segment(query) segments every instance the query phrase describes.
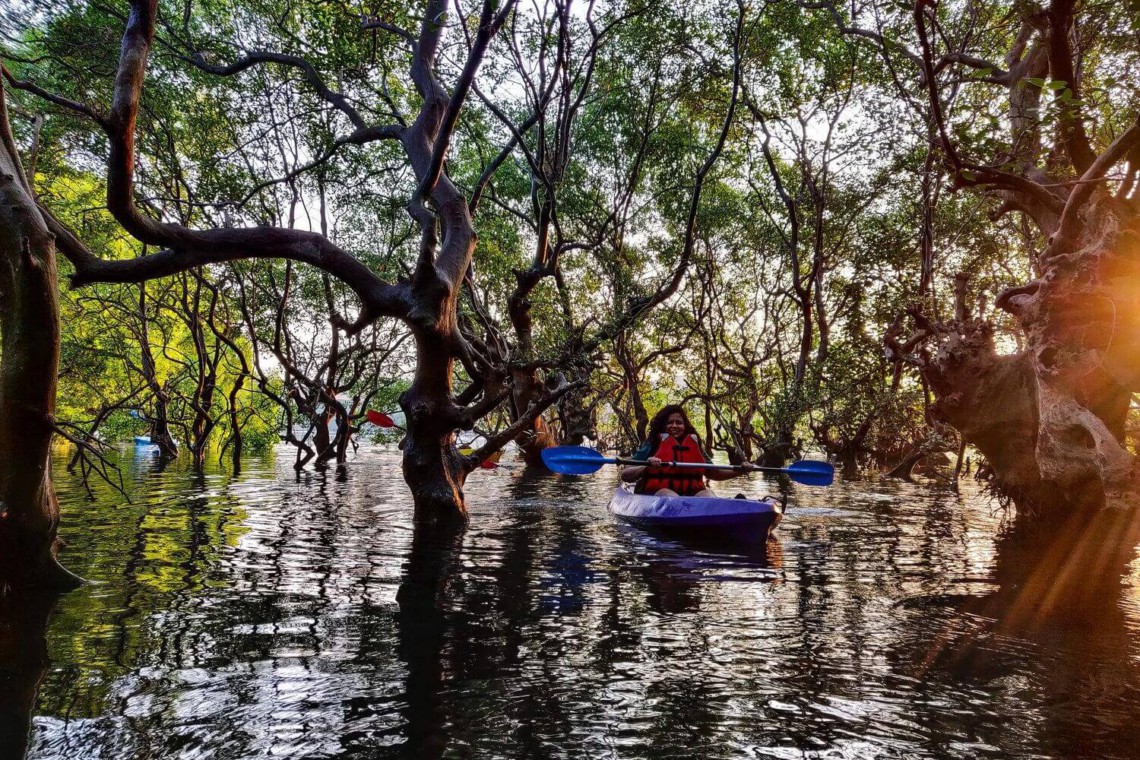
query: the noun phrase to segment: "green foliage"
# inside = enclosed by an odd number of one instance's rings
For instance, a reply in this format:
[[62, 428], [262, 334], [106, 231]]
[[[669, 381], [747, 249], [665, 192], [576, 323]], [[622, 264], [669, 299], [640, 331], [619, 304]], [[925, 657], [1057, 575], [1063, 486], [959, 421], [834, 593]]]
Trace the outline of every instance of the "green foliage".
[[[912, 8], [879, 4], [859, 9], [883, 36], [883, 49], [839, 32], [834, 14], [778, 1], [748, 8], [742, 51], [745, 89], [725, 152], [703, 187], [692, 263], [678, 295], [573, 366], [593, 370], [588, 396], [598, 408], [603, 438], [632, 442], [636, 411], [687, 398], [702, 433], [715, 438], [750, 437], [757, 446], [800, 440], [829, 452], [864, 429], [867, 452], [885, 462], [923, 434], [925, 395], [910, 377], [896, 381], [882, 354], [882, 338], [904, 307], [919, 300], [932, 318], [949, 316], [953, 275], [970, 271], [972, 296], [984, 298], [1001, 347], [1016, 350], [1019, 330], [991, 305], [1002, 288], [1030, 279], [1042, 239], [1009, 214], [995, 220], [996, 202], [975, 193], [952, 193], [943, 154], [932, 152], [924, 93], [901, 48], [915, 49]], [[586, 79], [559, 93], [545, 117], [521, 135], [510, 131], [532, 116], [536, 95], [521, 79], [565, 53], [581, 73], [593, 37], [585, 18], [571, 13], [572, 45], [557, 48], [555, 14], [542, 4], [519, 9], [492, 46], [476, 81], [481, 91], [464, 105], [445, 168], [455, 183], [470, 193], [506, 144], [522, 140], [492, 174], [477, 209], [472, 294], [459, 308], [480, 339], [497, 329], [513, 364], [553, 362], [572, 344], [612, 327], [632, 302], [659, 289], [680, 258], [693, 178], [717, 136], [730, 90], [732, 3], [646, 4], [616, 0], [592, 7], [595, 28], [609, 28]], [[381, 29], [362, 29], [362, 16], [415, 30], [420, 8], [386, 0], [360, 6], [307, 0], [206, 0], [191, 6], [163, 0], [160, 39], [152, 51], [139, 126], [137, 200], [148, 212], [198, 228], [271, 225], [320, 230], [390, 281], [406, 276], [415, 263], [420, 236], [405, 207], [415, 184], [399, 146], [390, 141], [359, 146], [342, 140], [356, 127], [295, 68], [268, 63], [222, 77], [194, 63], [223, 67], [254, 49], [300, 56], [370, 124], [393, 123], [414, 113], [420, 102], [403, 39]], [[264, 394], [251, 368], [236, 401], [247, 451], [262, 451], [278, 440], [284, 418], [273, 398], [300, 384], [277, 365], [287, 353], [311, 384], [319, 384], [335, 339], [330, 317], [351, 315], [358, 306], [349, 288], [300, 265], [261, 260], [205, 268], [202, 281], [223, 290], [218, 319], [238, 351], [207, 331], [203, 350], [194, 340], [202, 303], [189, 300], [187, 279], [63, 290], [59, 418], [85, 427], [106, 407], [131, 399], [100, 424], [99, 435], [115, 441], [146, 430], [127, 410], [154, 415], [156, 386], [169, 396], [171, 423], [186, 431], [200, 399], [203, 356], [219, 353], [211, 446], [218, 452], [231, 438], [227, 393], [257, 359], [267, 366]], [[1065, 119], [1085, 115], [1099, 150], [1125, 129], [1140, 108], [1134, 20], [1121, 4], [1099, 4], [1100, 30], [1084, 45], [1080, 83], [1030, 75], [1002, 92], [1028, 98], [1036, 139], [1010, 152], [1010, 102], [993, 96], [998, 64], [965, 69], [947, 106], [949, 135], [977, 162], [1012, 170], [1019, 161], [1044, 157]], [[12, 91], [18, 140], [36, 147], [34, 183], [40, 200], [102, 257], [127, 258], [145, 253], [104, 211], [106, 141], [95, 126], [23, 92]], [[123, 21], [117, 8], [65, 1], [32, 14], [8, 37], [13, 75], [102, 112], [109, 104]], [[410, 368], [405, 326], [380, 322], [369, 346], [373, 361], [344, 394], [373, 408], [395, 410]], [[943, 33], [1001, 62], [1017, 34], [1018, 4], [938, 5]], [[554, 198], [557, 276], [544, 277], [526, 296], [532, 324], [528, 335], [512, 333], [508, 308], [522, 272], [540, 261], [538, 209]], [[467, 43], [451, 15], [438, 75], [453, 82]], [[581, 101], [556, 169], [557, 111], [580, 95]], [[923, 224], [928, 215], [933, 254], [930, 282], [921, 282]], [[526, 158], [546, 155], [547, 187]]]

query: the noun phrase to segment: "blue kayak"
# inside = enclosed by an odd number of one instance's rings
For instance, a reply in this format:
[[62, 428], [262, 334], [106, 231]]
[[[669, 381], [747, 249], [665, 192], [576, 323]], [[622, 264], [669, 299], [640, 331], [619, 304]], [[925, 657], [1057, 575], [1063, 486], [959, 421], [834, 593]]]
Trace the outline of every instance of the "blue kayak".
[[783, 517], [781, 504], [769, 499], [757, 501], [742, 499], [711, 497], [664, 497], [636, 494], [623, 487], [619, 487], [610, 501], [609, 509], [617, 517], [636, 526], [690, 535], [751, 542], [765, 540]]

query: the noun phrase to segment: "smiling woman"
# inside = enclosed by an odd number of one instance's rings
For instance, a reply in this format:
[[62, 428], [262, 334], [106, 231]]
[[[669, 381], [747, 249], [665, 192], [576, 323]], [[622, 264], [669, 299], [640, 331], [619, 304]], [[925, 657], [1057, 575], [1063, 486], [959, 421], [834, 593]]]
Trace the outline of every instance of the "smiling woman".
[[663, 496], [715, 496], [714, 492], [706, 486], [705, 479], [725, 480], [747, 474], [748, 470], [716, 469], [703, 470], [687, 467], [669, 467], [669, 463], [699, 464], [711, 463], [711, 459], [702, 449], [695, 429], [682, 405], [667, 405], [659, 410], [651, 422], [647, 439], [630, 458], [647, 462], [645, 466], [632, 465], [624, 468], [621, 477], [624, 482], [635, 483], [635, 493]]

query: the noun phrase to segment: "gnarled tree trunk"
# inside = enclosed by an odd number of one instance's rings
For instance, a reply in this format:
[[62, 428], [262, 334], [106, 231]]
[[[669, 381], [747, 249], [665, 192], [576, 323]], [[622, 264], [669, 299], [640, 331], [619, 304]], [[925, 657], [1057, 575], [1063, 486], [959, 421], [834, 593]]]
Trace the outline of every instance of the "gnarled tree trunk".
[[[1098, 62], [1085, 28], [1089, 23], [1072, 0], [1051, 0], [1043, 7], [1025, 6], [1007, 16], [1012, 42], [1001, 65], [976, 55], [974, 34], [957, 40], [928, 0], [918, 0], [912, 9], [919, 50], [910, 57], [920, 67], [934, 132], [932, 148], [945, 158], [957, 187], [981, 187], [1002, 201], [998, 214], [1019, 213], [1035, 228], [1034, 242], [1043, 248], [1030, 254], [1036, 280], [1004, 291], [994, 303], [1017, 320], [1024, 336], [1021, 351], [999, 356], [989, 326], [967, 303], [965, 276], [957, 278], [954, 317], [944, 322], [918, 308], [912, 310], [919, 332], [904, 345], [888, 332], [888, 351], [919, 368], [937, 398], [930, 414], [960, 430], [965, 443], [978, 447], [992, 467], [996, 484], [1020, 506], [1052, 518], [1068, 512], [1140, 503], [1140, 478], [1136, 460], [1123, 446], [1124, 425], [1133, 391], [1140, 390], [1140, 201], [1134, 193], [1140, 176], [1140, 117], [1084, 107], [1085, 80], [1116, 64]], [[968, 156], [953, 129], [955, 100], [946, 96], [962, 82], [963, 70], [1001, 72], [987, 82], [1005, 88], [1009, 109], [1007, 137], [998, 162]], [[1045, 119], [1042, 99], [1052, 97], [1056, 112]]]
[[[524, 416], [529, 407], [543, 396], [545, 390], [536, 370], [530, 369], [512, 370], [513, 381], [511, 388], [510, 410], [512, 422]], [[528, 467], [540, 468], [545, 471], [541, 455], [544, 450], [557, 444], [546, 421], [540, 415], [516, 440], [524, 461]]]
[[588, 392], [584, 390], [580, 390], [569, 393], [558, 406], [558, 416], [561, 429], [559, 442], [563, 445], [582, 445], [586, 439], [597, 441], [596, 408], [595, 401], [590, 398]]
[[417, 521], [448, 522], [466, 519], [467, 513], [462, 488], [470, 468], [464, 466], [464, 457], [459, 454], [456, 444], [456, 421], [454, 412], [459, 409], [452, 400], [452, 359], [444, 338], [434, 328], [412, 328], [417, 348], [417, 366], [413, 383], [401, 396], [399, 401], [405, 416], [407, 430], [402, 444], [404, 477], [413, 495]]
[[1098, 234], [1082, 248], [1050, 259], [1038, 281], [1003, 293], [997, 304], [1017, 317], [1027, 336], [1024, 350], [1010, 355], [997, 355], [989, 325], [974, 317], [963, 304], [966, 278], [959, 278], [959, 306], [955, 319], [948, 324], [926, 323], [925, 329], [937, 344], [920, 360], [923, 371], [937, 397], [931, 414], [959, 430], [966, 442], [978, 448], [992, 466], [999, 486], [1022, 506], [1047, 515], [1064, 510], [1136, 505], [1140, 503], [1136, 460], [1123, 446], [1124, 424], [1133, 388], [1140, 387], [1140, 238], [1135, 217], [1126, 224], [1102, 206], [1090, 208], [1089, 221]]
[[9, 586], [71, 586], [79, 581], [56, 562], [58, 506], [51, 479], [50, 447], [54, 429], [55, 400], [60, 341], [55, 245], [21, 168], [7, 118], [3, 89], [0, 85], [0, 594]]

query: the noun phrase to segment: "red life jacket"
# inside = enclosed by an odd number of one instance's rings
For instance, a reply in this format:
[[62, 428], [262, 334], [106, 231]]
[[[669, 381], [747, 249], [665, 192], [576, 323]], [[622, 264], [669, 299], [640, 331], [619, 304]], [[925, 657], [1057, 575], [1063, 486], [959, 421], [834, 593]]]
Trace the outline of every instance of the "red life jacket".
[[[703, 471], [693, 468], [678, 468], [662, 467], [652, 469], [637, 491], [641, 493], [653, 494], [666, 487], [679, 495], [689, 496], [696, 494], [705, 488]], [[667, 434], [662, 434], [659, 446], [650, 456], [658, 458], [666, 462], [706, 463], [697, 439], [694, 435], [690, 434], [680, 441]]]

